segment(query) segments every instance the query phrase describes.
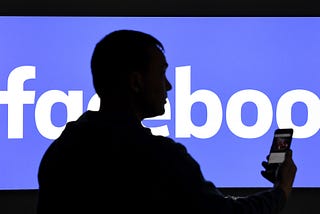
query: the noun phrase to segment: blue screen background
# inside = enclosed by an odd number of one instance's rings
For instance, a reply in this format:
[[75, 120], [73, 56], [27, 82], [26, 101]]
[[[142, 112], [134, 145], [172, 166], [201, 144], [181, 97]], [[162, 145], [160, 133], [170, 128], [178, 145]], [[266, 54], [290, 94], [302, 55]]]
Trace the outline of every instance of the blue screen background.
[[[171, 137], [186, 146], [189, 152], [199, 163], [205, 177], [219, 187], [268, 187], [273, 186], [261, 176], [261, 162], [265, 160], [270, 148], [274, 130], [278, 127], [275, 114], [279, 98], [288, 91], [298, 89], [307, 90], [317, 95], [319, 94], [319, 81], [320, 19], [315, 17], [170, 17], [0, 17], [0, 103], [1, 101], [1, 92], [7, 91], [8, 76], [18, 66], [36, 66], [36, 78], [25, 81], [24, 90], [35, 91], [35, 104], [26, 104], [23, 108], [23, 138], [14, 139], [8, 138], [8, 105], [0, 104], [0, 189], [37, 189], [37, 171], [42, 155], [53, 140], [45, 138], [39, 131], [35, 121], [35, 107], [40, 96], [50, 90], [59, 90], [66, 93], [71, 90], [83, 91], [83, 111], [87, 109], [88, 102], [94, 94], [91, 80], [90, 59], [95, 44], [106, 34], [119, 29], [131, 29], [144, 31], [156, 37], [163, 43], [168, 63], [167, 76], [173, 87], [168, 96], [170, 103], [170, 120], [145, 121], [145, 125], [151, 127], [167, 125]], [[191, 93], [201, 89], [209, 90], [218, 95], [222, 104], [223, 117], [220, 129], [214, 136], [204, 139], [195, 137], [183, 138], [176, 137], [175, 116], [175, 80], [176, 68], [182, 66], [191, 66]], [[273, 115], [271, 127], [263, 136], [254, 139], [242, 138], [231, 132], [226, 121], [226, 106], [229, 99], [235, 93], [245, 89], [255, 89], [267, 95], [273, 107]], [[299, 187], [320, 187], [320, 173], [318, 169], [320, 145], [319, 132], [307, 138], [293, 138], [292, 146], [293, 154], [298, 170], [294, 186]], [[308, 114], [308, 108], [302, 103], [297, 102], [292, 108], [292, 121], [297, 126], [303, 126], [309, 117], [320, 117], [320, 111], [312, 115]], [[206, 123], [207, 111], [205, 103], [197, 102], [192, 106], [191, 117], [193, 124], [200, 126]], [[62, 126], [66, 123], [67, 113], [64, 104], [58, 103], [53, 106], [51, 113], [52, 124]], [[257, 107], [252, 103], [246, 103], [242, 108], [242, 122], [249, 126], [254, 125], [257, 119]]]

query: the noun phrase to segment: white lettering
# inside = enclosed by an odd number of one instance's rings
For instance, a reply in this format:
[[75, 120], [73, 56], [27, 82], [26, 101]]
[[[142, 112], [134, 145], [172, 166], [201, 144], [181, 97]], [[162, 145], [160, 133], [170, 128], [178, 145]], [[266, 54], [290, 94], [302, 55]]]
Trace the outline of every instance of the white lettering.
[[45, 137], [49, 139], [53, 139], [58, 137], [62, 131], [64, 129], [65, 125], [58, 127], [52, 124], [51, 117], [52, 106], [56, 103], [60, 102], [64, 104], [67, 108], [67, 115], [66, 122], [77, 119], [81, 115], [83, 111], [82, 103], [83, 103], [83, 91], [68, 91], [68, 95], [61, 91], [55, 90], [50, 90], [41, 95], [38, 100], [35, 110], [35, 118], [36, 124], [40, 133]]
[[[165, 120], [170, 120], [171, 118], [171, 109], [169, 100], [167, 98], [167, 103], [165, 105], [165, 113], [162, 115], [156, 117], [150, 118], [145, 119], [145, 121]], [[151, 126], [147, 127], [150, 128], [152, 133], [155, 135], [169, 136], [170, 135], [169, 130], [167, 125], [161, 125], [163, 126], [155, 127], [149, 127]], [[144, 123], [143, 125], [145, 126]]]
[[[8, 105], [8, 139], [23, 138], [23, 120], [24, 104], [35, 104], [34, 113], [37, 128], [42, 136], [49, 139], [54, 139], [59, 136], [65, 126], [57, 126], [53, 123], [51, 118], [53, 106], [58, 103], [65, 105], [66, 109], [66, 115], [65, 122], [71, 121], [77, 119], [83, 112], [83, 91], [78, 90], [65, 92], [58, 90], [52, 90], [44, 92], [35, 102], [35, 91], [24, 91], [24, 84], [27, 80], [36, 78], [36, 70], [35, 66], [21, 66], [14, 69], [9, 75], [7, 83], [7, 91], [0, 91], [0, 104], [4, 104]], [[175, 133], [171, 133], [167, 124], [157, 126], [149, 127], [153, 134], [166, 136], [173, 135], [177, 138], [189, 138], [192, 136], [203, 139], [209, 138], [218, 133], [223, 121], [223, 108], [219, 96], [210, 90], [200, 89], [191, 92], [191, 66], [176, 67], [175, 74], [176, 74], [175, 91]], [[270, 100], [267, 95], [260, 91], [252, 89], [247, 89], [236, 92], [230, 97], [226, 106], [226, 124], [232, 133], [241, 138], [257, 138], [262, 136], [270, 129], [273, 119], [273, 109]], [[281, 96], [276, 107], [276, 122], [280, 128], [292, 128], [295, 130], [293, 138], [307, 138], [313, 136], [319, 131], [320, 125], [320, 101], [317, 95], [309, 91], [301, 89], [297, 89], [288, 91]], [[249, 126], [244, 124], [242, 120], [242, 107], [247, 103], [253, 103], [257, 108], [257, 119], [254, 125]], [[304, 125], [299, 126], [295, 125], [292, 119], [293, 115], [292, 108], [294, 104], [299, 102], [303, 104], [307, 107], [307, 120]], [[194, 124], [192, 120], [192, 106], [196, 103], [201, 103], [205, 105], [206, 109], [206, 120], [204, 124], [200, 126]], [[164, 121], [172, 119], [171, 110], [171, 104], [168, 99], [165, 108], [165, 113], [160, 116], [146, 119], [146, 121]], [[98, 110], [100, 105], [100, 100], [97, 93], [90, 98], [87, 106], [87, 110]]]
[[96, 94], [93, 96], [92, 97], [89, 102], [87, 108], [89, 110], [95, 111], [99, 110], [100, 106], [100, 99], [98, 95]]
[[[272, 109], [272, 105], [268, 97], [263, 93], [259, 91], [255, 90], [248, 89], [246, 90], [242, 90], [232, 95], [229, 100], [227, 104], [226, 111], [226, 121], [231, 132], [233, 132], [237, 136], [243, 138], [256, 138], [260, 137], [266, 133], [269, 129], [272, 123], [272, 117], [273, 113]], [[258, 112], [258, 116], [255, 125], [251, 126], [247, 126], [242, 123], [242, 106], [248, 102], [252, 102], [257, 106]]]
[[12, 139], [17, 138], [23, 138], [23, 104], [34, 104], [35, 100], [35, 91], [24, 91], [24, 82], [29, 79], [35, 79], [36, 70], [35, 66], [22, 66], [14, 69], [10, 74], [8, 78], [7, 87], [7, 91], [0, 91], [0, 104], [8, 104], [8, 138]]
[[[291, 127], [295, 130], [294, 131], [293, 138], [307, 138], [312, 136], [319, 131], [320, 123], [320, 101], [317, 95], [307, 90], [298, 89], [296, 90], [292, 90], [287, 92], [281, 96], [277, 104], [276, 119], [279, 127], [284, 127], [282, 128]], [[308, 111], [308, 115], [307, 122], [302, 126], [296, 126], [292, 121], [292, 105], [298, 102], [303, 102], [307, 107]]]
[[[198, 138], [209, 138], [215, 135], [219, 131], [222, 121], [222, 117], [223, 115], [221, 102], [219, 98], [216, 94], [211, 91], [202, 89], [203, 90], [198, 90], [190, 94], [191, 88], [191, 66], [185, 66], [181, 67], [176, 67], [176, 92], [175, 96], [176, 100], [176, 127], [176, 138], [188, 138], [191, 134]], [[191, 119], [191, 109], [192, 105], [197, 102], [202, 102], [206, 105], [207, 109], [207, 120], [205, 124], [201, 126], [195, 126]]]

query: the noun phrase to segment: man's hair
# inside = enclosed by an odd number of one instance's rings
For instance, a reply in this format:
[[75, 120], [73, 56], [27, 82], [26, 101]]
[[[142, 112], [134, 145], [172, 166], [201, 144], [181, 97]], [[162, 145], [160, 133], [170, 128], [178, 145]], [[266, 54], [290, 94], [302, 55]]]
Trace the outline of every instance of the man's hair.
[[109, 33], [101, 40], [97, 43], [93, 52], [91, 60], [91, 69], [94, 87], [96, 92], [100, 98], [102, 97], [111, 90], [125, 90], [127, 78], [129, 73], [135, 71], [139, 72], [146, 71], [150, 61], [150, 48], [155, 47], [163, 52], [164, 48], [161, 42], [154, 37], [146, 33], [132, 30], [119, 30]]

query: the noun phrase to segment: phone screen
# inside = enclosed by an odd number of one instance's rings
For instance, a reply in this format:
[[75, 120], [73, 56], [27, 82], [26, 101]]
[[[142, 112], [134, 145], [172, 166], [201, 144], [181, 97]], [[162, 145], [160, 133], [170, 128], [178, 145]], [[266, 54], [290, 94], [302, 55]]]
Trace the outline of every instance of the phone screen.
[[293, 131], [293, 129], [278, 129], [276, 130], [275, 131], [274, 136], [272, 144], [270, 151], [268, 162], [271, 164], [272, 163], [281, 163], [284, 161], [286, 152], [290, 147], [292, 139]]

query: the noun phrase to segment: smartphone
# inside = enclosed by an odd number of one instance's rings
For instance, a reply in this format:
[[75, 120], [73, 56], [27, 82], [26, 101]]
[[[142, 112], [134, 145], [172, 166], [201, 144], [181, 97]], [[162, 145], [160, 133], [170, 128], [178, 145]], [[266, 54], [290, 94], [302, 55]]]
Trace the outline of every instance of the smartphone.
[[293, 129], [291, 128], [285, 128], [281, 129], [277, 129], [274, 131], [274, 135], [272, 144], [270, 150], [268, 161], [269, 164], [275, 164], [277, 165], [282, 163], [285, 159], [286, 152], [289, 150], [291, 145], [293, 133]]

